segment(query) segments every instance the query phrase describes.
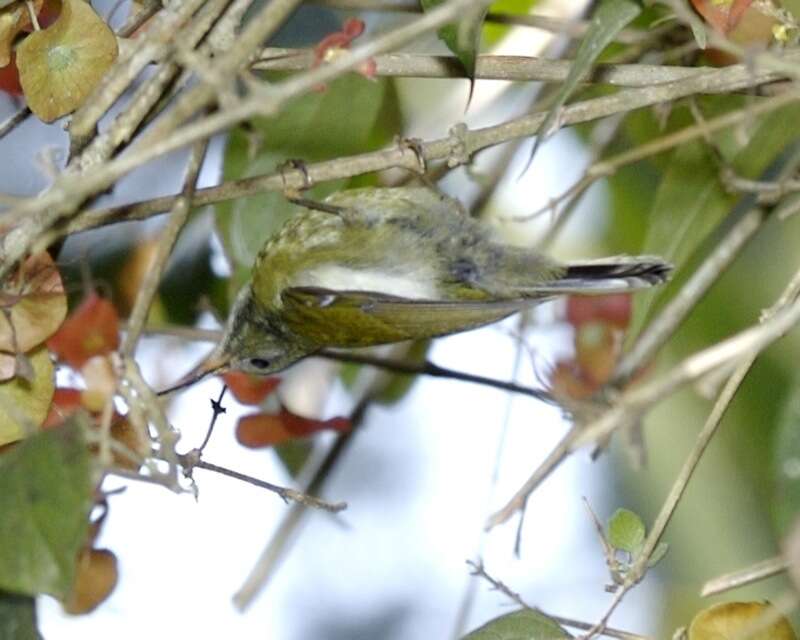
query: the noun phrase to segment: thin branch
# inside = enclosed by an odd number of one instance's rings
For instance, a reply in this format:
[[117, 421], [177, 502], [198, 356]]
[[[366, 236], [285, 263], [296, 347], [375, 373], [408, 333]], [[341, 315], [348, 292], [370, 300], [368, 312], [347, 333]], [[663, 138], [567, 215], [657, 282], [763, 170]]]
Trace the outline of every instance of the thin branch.
[[176, 33], [180, 33], [193, 14], [207, 0], [185, 0], [161, 11], [158, 16], [149, 27], [145, 38], [129, 51], [129, 55], [119, 57], [113, 66], [72, 117], [70, 124], [70, 138], [73, 143], [82, 146], [93, 136], [99, 120], [120, 97], [149, 63], [162, 61], [173, 49], [172, 43]]
[[[482, 149], [533, 134], [544, 119], [544, 112], [537, 112], [496, 126], [468, 131], [420, 143], [419, 150], [426, 164], [442, 159], [455, 162], [454, 150], [460, 148], [467, 157]], [[383, 150], [305, 165], [307, 179], [315, 184], [397, 167], [416, 170], [419, 162], [416, 152], [401, 144]], [[166, 196], [110, 208], [81, 211], [64, 225], [43, 237], [33, 248], [40, 249], [59, 237], [116, 222], [145, 219], [169, 209], [177, 196]], [[282, 171], [225, 182], [218, 186], [199, 189], [195, 195], [195, 204], [199, 206], [271, 191], [283, 191], [287, 185], [301, 189], [306, 176]], [[593, 179], [604, 177], [617, 168], [668, 149], [703, 135], [703, 128], [689, 127], [594, 165], [589, 171]], [[565, 107], [561, 119], [562, 125], [575, 124], [628, 111], [626, 99], [644, 89], [626, 89], [616, 94], [620, 101], [608, 97], [591, 99]], [[766, 99], [743, 110], [728, 114], [708, 122], [705, 131], [722, 129], [758, 115], [772, 111], [800, 99], [800, 93], [788, 93]], [[630, 107], [647, 106], [635, 104]]]
[[32, 114], [28, 107], [24, 107], [13, 114], [0, 124], [0, 138], [2, 138], [27, 119], [27, 117]]
[[[524, 608], [539, 613], [560, 625], [582, 630], [590, 630], [595, 625], [586, 622], [554, 615], [543, 611], [539, 608], [526, 603], [518, 593], [509, 588], [506, 584], [490, 575], [486, 570], [482, 562], [466, 561], [471, 568], [471, 575], [479, 577], [485, 580], [496, 590], [502, 593], [514, 602]], [[602, 632], [603, 636], [625, 640], [649, 640], [646, 636], [641, 635], [617, 629], [607, 627]]]
[[776, 556], [751, 565], [745, 568], [719, 576], [707, 581], [701, 589], [701, 597], [707, 597], [720, 594], [736, 588], [760, 581], [786, 571], [789, 566], [789, 561], [783, 556]]
[[222, 404], [223, 399], [228, 387], [224, 383], [216, 400], [211, 399], [212, 416], [207, 429], [206, 434], [201, 444], [196, 450], [197, 456], [199, 457], [205, 449], [209, 442], [214, 430], [217, 421], [220, 415], [224, 414], [227, 410]]
[[[94, 136], [89, 144], [86, 140], [88, 134], [81, 134], [77, 128], [72, 131], [74, 140], [82, 147], [80, 154], [70, 161], [68, 170], [85, 170], [92, 165], [106, 161], [125, 143], [131, 139], [160, 102], [167, 102], [164, 98], [169, 91], [180, 72], [180, 65], [175, 61], [169, 61], [161, 65], [156, 72], [141, 83], [123, 109], [103, 132]], [[200, 9], [194, 19], [185, 25], [174, 37], [181, 50], [191, 50], [201, 42], [232, 0], [208, 0]], [[129, 87], [136, 76], [130, 77]], [[72, 153], [79, 150], [73, 145]], [[84, 129], [91, 123], [87, 122]]]
[[[163, 117], [124, 154], [104, 164], [95, 166], [81, 174], [81, 180], [74, 180], [72, 175], [59, 178], [46, 192], [12, 209], [7, 216], [20, 224], [4, 235], [0, 247], [0, 279], [6, 275], [42, 233], [64, 218], [68, 218], [90, 196], [106, 188], [135, 168], [164, 154], [213, 135], [245, 119], [258, 114], [267, 116], [277, 114], [287, 102], [344, 73], [370, 57], [402, 45], [421, 34], [445, 24], [467, 6], [488, 4], [489, 0], [452, 0], [409, 24], [389, 32], [323, 66], [275, 85], [253, 90], [251, 95], [207, 117], [173, 130], [215, 98], [215, 87], [199, 84], [182, 96], [168, 114]], [[227, 79], [243, 65], [264, 39], [273, 33], [299, 2], [299, 0], [273, 0], [264, 7], [258, 17], [251, 20], [236, 41], [236, 47], [222, 57], [209, 69], [208, 74]], [[283, 188], [302, 188], [306, 183], [305, 176], [297, 175], [297, 184], [287, 182]], [[406, 150], [417, 160], [416, 151]]]
[[178, 459], [186, 473], [198, 468], [210, 471], [248, 483], [275, 493], [286, 503], [291, 502], [302, 506], [319, 509], [333, 513], [337, 513], [347, 508], [347, 502], [329, 502], [300, 491], [291, 488], [278, 485], [241, 473], [237, 471], [210, 463], [200, 459], [198, 450], [194, 450], [186, 454], [179, 454]]
[[316, 355], [332, 360], [371, 366], [402, 374], [419, 375], [456, 380], [478, 384], [531, 397], [559, 407], [558, 401], [547, 391], [519, 385], [513, 382], [495, 379], [442, 367], [426, 360], [419, 362], [412, 362], [396, 360], [390, 360], [365, 354], [325, 350]]
[[168, 222], [162, 230], [155, 254], [137, 294], [136, 299], [128, 321], [128, 329], [120, 347], [121, 354], [125, 357], [130, 357], [134, 354], [135, 348], [147, 318], [149, 310], [176, 241], [188, 218], [197, 181], [207, 150], [208, 141], [201, 141], [194, 146], [187, 165], [182, 196], [177, 200], [170, 213]]
[[[565, 80], [574, 64], [574, 60], [556, 60], [535, 57], [503, 55], [480, 55], [476, 61], [475, 78], [511, 81], [536, 81], [552, 83], [559, 83]], [[642, 87], [679, 80], [708, 73], [712, 68], [641, 64], [598, 64], [586, 82], [628, 87]], [[438, 56], [407, 53], [390, 53], [373, 57], [376, 75], [391, 77], [439, 78], [467, 78], [463, 67], [454, 56]], [[256, 70], [305, 71], [313, 68], [316, 56], [312, 49], [265, 48], [251, 67]]]
[[[624, 353], [614, 372], [612, 385], [622, 386], [642, 368], [648, 364], [657, 351], [677, 329], [696, 304], [727, 269], [747, 244], [763, 226], [771, 212], [759, 207], [751, 207], [755, 199], [751, 197], [732, 212], [731, 216], [739, 217], [681, 289], [637, 338], [632, 347]], [[779, 180], [795, 173], [800, 162], [800, 146], [796, 146], [786, 158], [778, 161], [767, 171], [767, 175], [776, 173]], [[723, 226], [730, 221], [723, 221]]]
[[[306, 511], [294, 504], [286, 513], [266, 548], [262, 552], [243, 584], [233, 597], [234, 605], [240, 610], [246, 609], [257, 595], [265, 586], [280, 562]], [[332, 470], [343, 456], [362, 424], [367, 410], [371, 403], [372, 396], [368, 395], [360, 401], [350, 416], [351, 428], [347, 433], [339, 434], [304, 490], [304, 493], [319, 494], [323, 488]]]
[[[491, 528], [508, 520], [514, 513], [523, 508], [529, 496], [550, 473], [571, 453], [584, 446], [602, 441], [616, 430], [631, 425], [656, 404], [683, 386], [692, 382], [715, 370], [734, 365], [737, 360], [752, 353], [758, 353], [782, 336], [800, 321], [800, 302], [796, 301], [789, 305], [783, 305], [780, 310], [767, 320], [690, 356], [665, 374], [616, 396], [612, 406], [585, 426], [580, 425], [579, 419], [511, 500], [490, 518], [486, 528]], [[582, 407], [586, 412], [597, 411], [591, 407]]]

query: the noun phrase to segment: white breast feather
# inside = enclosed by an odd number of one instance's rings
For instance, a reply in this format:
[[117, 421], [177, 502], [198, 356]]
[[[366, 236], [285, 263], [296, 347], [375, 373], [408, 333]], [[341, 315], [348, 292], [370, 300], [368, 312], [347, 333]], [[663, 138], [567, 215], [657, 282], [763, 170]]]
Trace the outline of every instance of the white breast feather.
[[427, 269], [421, 269], [405, 274], [399, 274], [377, 269], [355, 269], [336, 265], [329, 264], [317, 266], [298, 275], [290, 286], [313, 287], [342, 291], [372, 291], [405, 298], [435, 300], [438, 296], [434, 275]]

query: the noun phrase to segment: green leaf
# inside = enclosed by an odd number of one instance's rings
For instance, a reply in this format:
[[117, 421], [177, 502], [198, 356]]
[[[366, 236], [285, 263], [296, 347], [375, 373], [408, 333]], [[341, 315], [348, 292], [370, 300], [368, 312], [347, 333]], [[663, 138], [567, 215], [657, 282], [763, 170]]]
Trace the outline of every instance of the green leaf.
[[[532, 7], [536, 4], [536, 0], [499, 0], [491, 4], [491, 11], [495, 13], [514, 15], [525, 15], [529, 14]], [[489, 22], [486, 22], [483, 27], [483, 42], [486, 47], [491, 47], [503, 39], [511, 29], [511, 25], [498, 24]]]
[[0, 456], [0, 589], [27, 595], [46, 593], [62, 599], [68, 595], [73, 585], [78, 551], [86, 541], [89, 514], [93, 501], [93, 488], [90, 475], [89, 453], [84, 437], [86, 416], [76, 415], [68, 420], [62, 427], [33, 435]]
[[[736, 199], [724, 190], [720, 182], [718, 164], [704, 142], [695, 141], [683, 145], [674, 151], [660, 184], [649, 216], [650, 222], [642, 253], [658, 255], [674, 264], [676, 274], [668, 285], [646, 290], [636, 294], [628, 339], [633, 339], [657, 310], [678, 291], [695, 264], [700, 262], [714, 243], [706, 243], [727, 215], [733, 219], [744, 211], [733, 207]], [[724, 132], [714, 137], [720, 151], [736, 173], [744, 178], [773, 180], [782, 163], [780, 156], [800, 135], [800, 122], [789, 109], [784, 108], [760, 119], [743, 147], [732, 131]], [[718, 109], [719, 101], [711, 103], [713, 110]]]
[[[249, 177], [273, 172], [289, 159], [296, 159], [311, 162], [375, 150], [389, 143], [401, 127], [394, 84], [385, 80], [374, 82], [355, 74], [349, 74], [336, 79], [321, 93], [310, 93], [295, 101], [277, 117], [253, 119], [248, 128], [236, 128], [229, 138], [225, 153], [224, 176], [228, 180]], [[280, 193], [272, 192], [216, 204], [216, 220], [222, 243], [233, 268], [231, 295], [249, 278], [253, 262], [264, 241], [282, 226], [298, 209]], [[366, 183], [364, 178], [324, 182], [304, 193], [305, 198], [319, 200], [339, 189]]]
[[786, 535], [800, 514], [800, 377], [796, 377], [785, 403], [778, 424], [774, 446], [774, 479], [775, 493], [773, 503], [773, 515], [778, 530], [781, 536]]
[[[724, 216], [732, 204], [731, 199], [724, 191], [718, 180], [718, 169], [704, 142], [695, 141], [684, 145], [676, 149], [660, 183], [650, 215], [650, 224], [642, 253], [653, 253], [672, 263], [677, 272], [702, 240]], [[652, 288], [638, 293], [634, 298], [634, 310], [629, 332], [630, 336], [637, 335], [643, 326], [646, 314], [653, 302], [662, 293], [661, 288]]]
[[0, 591], [0, 640], [41, 640], [41, 636], [37, 631], [35, 600], [31, 597], [21, 596]]
[[609, 544], [615, 548], [629, 553], [634, 556], [638, 553], [645, 539], [645, 525], [639, 516], [635, 513], [629, 510], [620, 508], [615, 511], [613, 515], [609, 518], [607, 525], [607, 537]]
[[496, 618], [466, 635], [463, 640], [553, 640], [572, 637], [561, 628], [558, 624], [543, 614], [530, 609], [523, 609]]
[[579, 47], [567, 78], [561, 86], [547, 115], [538, 130], [536, 140], [531, 155], [532, 159], [541, 143], [549, 136], [551, 128], [556, 121], [560, 110], [581, 83], [588, 77], [594, 64], [603, 51], [614, 39], [618, 33], [641, 13], [642, 9], [639, 0], [602, 0], [593, 15], [588, 30]]
[[297, 438], [282, 443], [273, 447], [274, 451], [286, 469], [293, 478], [298, 476], [313, 451], [313, 443], [310, 439], [304, 438]]
[[[443, 25], [437, 32], [438, 36], [458, 59], [463, 67], [470, 82], [470, 99], [474, 88], [476, 63], [480, 45], [482, 28], [488, 8], [467, 9], [460, 21]], [[448, 0], [420, 0], [421, 6], [426, 12], [443, 4]]]

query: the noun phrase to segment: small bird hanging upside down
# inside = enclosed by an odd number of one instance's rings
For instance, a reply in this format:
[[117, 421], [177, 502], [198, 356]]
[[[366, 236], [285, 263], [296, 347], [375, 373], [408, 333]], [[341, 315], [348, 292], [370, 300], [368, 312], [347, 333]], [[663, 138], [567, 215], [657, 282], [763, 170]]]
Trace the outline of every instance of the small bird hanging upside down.
[[252, 279], [237, 296], [220, 344], [202, 366], [202, 374], [231, 368], [262, 375], [277, 372], [325, 347], [352, 348], [447, 335], [493, 323], [523, 309], [562, 294], [600, 294], [626, 292], [663, 283], [672, 267], [657, 257], [616, 257], [563, 265], [537, 252], [508, 245], [494, 238], [490, 228], [466, 215], [459, 201], [426, 188], [357, 188], [333, 194], [315, 209], [304, 209], [264, 244], [254, 264]]

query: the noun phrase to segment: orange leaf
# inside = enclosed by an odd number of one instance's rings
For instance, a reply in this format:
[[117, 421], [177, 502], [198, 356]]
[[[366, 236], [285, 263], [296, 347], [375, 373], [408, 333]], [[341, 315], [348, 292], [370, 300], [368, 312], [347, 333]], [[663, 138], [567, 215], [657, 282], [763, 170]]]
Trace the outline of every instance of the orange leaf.
[[233, 394], [237, 401], [243, 404], [256, 405], [260, 404], [268, 395], [278, 387], [281, 381], [280, 377], [265, 377], [255, 376], [239, 371], [229, 371], [222, 375], [223, 380]]
[[351, 425], [349, 419], [342, 417], [336, 417], [326, 420], [312, 419], [299, 416], [291, 412], [283, 407], [279, 416], [286, 428], [294, 437], [304, 437], [323, 430], [333, 430], [343, 432], [348, 431]]
[[49, 28], [32, 33], [17, 48], [17, 63], [20, 73], [20, 80], [30, 109], [43, 121], [51, 122], [81, 106], [119, 55], [116, 37], [102, 19], [95, 13], [90, 4], [81, 0], [64, 0], [59, 18]]
[[60, 274], [47, 251], [28, 257], [10, 279], [5, 283], [0, 291], [0, 306], [5, 312], [0, 314], [0, 350], [8, 354], [24, 353], [43, 342], [52, 335], [62, 323], [66, 314], [66, 299]]
[[247, 415], [239, 419], [236, 430], [236, 436], [239, 443], [246, 447], [257, 448], [276, 445], [291, 439], [309, 436], [319, 431], [326, 430], [346, 431], [350, 429], [350, 422], [347, 418], [337, 417], [327, 420], [320, 420], [301, 417], [284, 408], [276, 415], [259, 413]]
[[82, 551], [77, 560], [77, 571], [72, 593], [63, 604], [65, 611], [71, 614], [76, 615], [89, 613], [106, 600], [116, 586], [118, 579], [117, 559], [112, 551], [105, 549], [89, 549]]
[[293, 435], [287, 430], [279, 416], [259, 413], [244, 416], [239, 419], [236, 429], [236, 439], [242, 445], [249, 448], [258, 448], [276, 445], [291, 439]]
[[119, 344], [119, 320], [117, 312], [111, 302], [92, 291], [71, 314], [58, 331], [48, 342], [49, 348], [57, 355], [58, 359], [67, 363], [75, 369], [79, 369], [91, 358], [96, 355], [106, 354], [116, 350]]

